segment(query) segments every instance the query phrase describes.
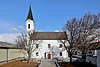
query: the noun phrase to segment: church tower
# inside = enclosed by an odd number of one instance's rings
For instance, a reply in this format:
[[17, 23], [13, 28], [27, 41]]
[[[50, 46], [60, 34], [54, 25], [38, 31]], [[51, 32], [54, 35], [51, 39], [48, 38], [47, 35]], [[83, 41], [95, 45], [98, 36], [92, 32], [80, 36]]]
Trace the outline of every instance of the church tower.
[[34, 30], [34, 21], [32, 13], [31, 7], [30, 5], [28, 15], [26, 19], [26, 32], [29, 33], [33, 32]]

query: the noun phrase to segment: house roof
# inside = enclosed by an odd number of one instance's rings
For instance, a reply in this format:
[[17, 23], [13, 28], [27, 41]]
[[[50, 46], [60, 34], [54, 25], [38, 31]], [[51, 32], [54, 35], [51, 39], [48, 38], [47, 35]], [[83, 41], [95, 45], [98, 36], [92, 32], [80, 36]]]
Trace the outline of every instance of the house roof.
[[98, 45], [96, 48], [96, 49], [100, 49], [100, 42], [99, 40]]
[[83, 47], [87, 49], [92, 50], [100, 49], [100, 41], [95, 42], [97, 41], [90, 43], [91, 44], [83, 45], [77, 45], [71, 49], [75, 49], [74, 50], [78, 48], [79, 49], [83, 49]]
[[94, 44], [93, 42], [89, 48], [91, 50], [96, 50], [99, 46], [100, 48], [100, 42], [94, 42]]
[[95, 50], [99, 48], [100, 48], [100, 41], [94, 41], [92, 42], [88, 45], [89, 50], [90, 49], [91, 50]]
[[30, 5], [28, 15], [26, 20], [28, 20], [29, 19], [34, 21], [32, 13], [31, 7]]
[[17, 45], [5, 42], [1, 42], [0, 40], [0, 49], [18, 49]]
[[63, 32], [35, 32], [36, 36], [35, 39], [34, 36], [32, 37], [33, 39], [38, 40], [66, 40], [66, 38], [67, 38], [65, 33]]

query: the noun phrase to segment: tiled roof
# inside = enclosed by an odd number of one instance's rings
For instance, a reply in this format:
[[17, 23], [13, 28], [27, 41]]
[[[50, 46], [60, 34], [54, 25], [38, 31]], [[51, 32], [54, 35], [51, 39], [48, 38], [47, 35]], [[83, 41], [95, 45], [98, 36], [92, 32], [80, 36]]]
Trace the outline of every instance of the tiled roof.
[[100, 46], [100, 42], [95, 42], [94, 44], [93, 42], [89, 48], [91, 50], [95, 50]]
[[[66, 40], [66, 38], [67, 38], [65, 33], [63, 32], [35, 32], [36, 35], [35, 40]], [[34, 38], [33, 37], [33, 39], [34, 39]]]
[[100, 49], [100, 40], [99, 42], [95, 42], [85, 45], [77, 45], [71, 49], [75, 49], [74, 50], [78, 48], [79, 49], [83, 49], [83, 47], [87, 49], [92, 50]]
[[100, 42], [99, 40], [98, 45], [96, 48], [96, 49], [100, 49]]
[[18, 49], [17, 45], [5, 42], [1, 42], [0, 40], [0, 49]]

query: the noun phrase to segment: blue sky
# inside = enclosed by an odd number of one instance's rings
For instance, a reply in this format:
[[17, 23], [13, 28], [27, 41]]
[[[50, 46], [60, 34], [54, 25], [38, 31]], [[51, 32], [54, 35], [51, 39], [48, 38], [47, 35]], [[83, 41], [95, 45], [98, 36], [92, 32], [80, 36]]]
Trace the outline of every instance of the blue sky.
[[27, 18], [28, 11], [30, 4], [31, 4], [33, 15], [35, 22], [35, 29], [41, 31], [50, 31], [61, 30], [64, 26], [67, 21], [68, 20], [69, 20], [74, 17], [81, 18], [84, 14], [89, 12], [92, 13], [96, 14], [100, 12], [100, 0], [0, 0], [0, 34], [7, 33], [17, 33], [24, 32], [25, 30], [26, 16]]

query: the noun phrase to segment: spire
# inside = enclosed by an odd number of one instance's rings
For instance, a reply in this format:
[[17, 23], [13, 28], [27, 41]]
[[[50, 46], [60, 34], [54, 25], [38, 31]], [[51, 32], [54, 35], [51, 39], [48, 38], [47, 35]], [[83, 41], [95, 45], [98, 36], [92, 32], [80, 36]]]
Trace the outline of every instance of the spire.
[[34, 21], [32, 13], [31, 7], [30, 5], [28, 15], [26, 20], [30, 19]]

